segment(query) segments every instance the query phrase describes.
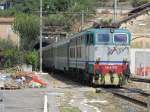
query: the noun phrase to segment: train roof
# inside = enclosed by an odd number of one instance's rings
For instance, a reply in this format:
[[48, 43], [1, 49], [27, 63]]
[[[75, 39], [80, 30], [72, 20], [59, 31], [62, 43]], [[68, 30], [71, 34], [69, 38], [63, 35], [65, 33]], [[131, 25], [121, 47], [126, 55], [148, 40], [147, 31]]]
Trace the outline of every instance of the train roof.
[[55, 47], [66, 44], [69, 42], [70, 38], [66, 38], [68, 39], [62, 39], [61, 41], [55, 42], [45, 47], [43, 47], [43, 50], [46, 50], [52, 47]]
[[87, 32], [91, 32], [95, 33], [100, 32], [104, 32], [109, 33], [107, 32], [114, 33], [129, 33], [127, 34], [131, 35], [128, 29], [122, 28], [88, 28], [90, 29], [86, 29], [80, 32], [73, 34], [75, 35], [69, 36], [68, 37], [68, 38], [60, 40], [62, 41], [55, 42], [43, 48], [43, 50], [45, 50], [51, 47], [55, 47], [66, 44], [71, 40], [74, 39], [79, 36], [86, 34]]
[[84, 30], [75, 34], [72, 36], [71, 35], [71, 39], [75, 38], [75, 37], [88, 33], [86, 32], [91, 32], [95, 33], [100, 32], [104, 32], [109, 33], [107, 32], [114, 33], [126, 33], [130, 34], [130, 31], [128, 29], [122, 28], [91, 28]]

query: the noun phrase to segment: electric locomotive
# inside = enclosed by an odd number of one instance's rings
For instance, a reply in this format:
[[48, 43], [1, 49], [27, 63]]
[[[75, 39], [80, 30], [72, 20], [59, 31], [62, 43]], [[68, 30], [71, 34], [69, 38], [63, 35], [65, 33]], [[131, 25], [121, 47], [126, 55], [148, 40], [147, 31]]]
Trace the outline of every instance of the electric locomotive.
[[73, 78], [84, 83], [94, 84], [99, 85], [122, 85], [124, 81], [124, 71], [126, 71], [128, 67], [129, 63], [130, 45], [131, 36], [130, 32], [126, 29], [118, 28], [92, 28], [85, 30], [65, 39], [58, 42], [52, 44], [44, 48], [43, 49], [43, 63], [45, 67], [49, 69], [65, 71], [65, 73], [72, 77]]

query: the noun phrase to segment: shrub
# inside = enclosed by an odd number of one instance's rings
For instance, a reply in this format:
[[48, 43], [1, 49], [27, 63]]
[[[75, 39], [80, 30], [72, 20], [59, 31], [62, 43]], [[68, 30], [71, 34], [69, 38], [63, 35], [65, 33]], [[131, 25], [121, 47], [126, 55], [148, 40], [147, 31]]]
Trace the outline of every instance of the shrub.
[[37, 51], [28, 51], [25, 55], [25, 60], [26, 64], [29, 64], [33, 66], [33, 70], [37, 70], [38, 66], [38, 62], [39, 58], [38, 53]]
[[4, 59], [3, 63], [4, 67], [8, 68], [13, 66], [21, 64], [23, 61], [22, 57], [21, 53], [22, 55], [21, 51], [20, 51], [15, 48], [10, 48], [12, 49], [7, 49], [3, 50], [2, 54]]
[[7, 68], [12, 67], [18, 65], [20, 65], [24, 63], [31, 64], [33, 66], [33, 70], [37, 70], [38, 66], [38, 62], [39, 58], [38, 56], [38, 52], [34, 51], [26, 51], [20, 50], [15, 46], [13, 44], [10, 40], [0, 40], [0, 52], [1, 50], [0, 54], [2, 59], [1, 60], [1, 65], [3, 65], [3, 67]]
[[7, 10], [0, 10], [0, 16], [3, 17], [11, 17], [15, 15], [16, 13], [17, 12], [13, 9], [9, 9]]

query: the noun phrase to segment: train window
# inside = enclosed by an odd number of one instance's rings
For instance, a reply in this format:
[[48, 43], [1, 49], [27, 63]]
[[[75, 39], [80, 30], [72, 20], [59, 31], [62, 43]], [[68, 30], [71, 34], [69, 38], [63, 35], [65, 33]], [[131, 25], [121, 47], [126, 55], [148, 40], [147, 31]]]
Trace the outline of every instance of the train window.
[[80, 37], [78, 37], [77, 40], [77, 45], [80, 45]]
[[121, 34], [117, 33], [119, 34], [114, 34], [114, 42], [116, 43], [123, 44], [127, 44], [127, 39], [128, 41], [127, 34]]
[[75, 52], [75, 48], [73, 48], [73, 57], [76, 57]]
[[79, 50], [77, 46], [77, 52], [76, 50], [77, 54], [77, 57], [79, 57]]
[[81, 52], [81, 47], [79, 47], [79, 57], [81, 58], [82, 57]]
[[75, 48], [70, 48], [70, 57], [73, 58], [75, 57]]
[[86, 44], [90, 45], [93, 44], [94, 40], [93, 42], [94, 38], [93, 40], [94, 36], [92, 33], [90, 33], [86, 35]]
[[81, 44], [83, 44], [84, 38], [83, 34], [80, 38], [81, 40]]
[[70, 56], [72, 59], [73, 55], [73, 51], [71, 47], [70, 49]]
[[97, 42], [100, 43], [108, 43], [110, 40], [110, 36], [107, 32], [106, 34], [102, 33], [104, 34], [97, 34]]
[[81, 47], [77, 47], [77, 58], [81, 58]]

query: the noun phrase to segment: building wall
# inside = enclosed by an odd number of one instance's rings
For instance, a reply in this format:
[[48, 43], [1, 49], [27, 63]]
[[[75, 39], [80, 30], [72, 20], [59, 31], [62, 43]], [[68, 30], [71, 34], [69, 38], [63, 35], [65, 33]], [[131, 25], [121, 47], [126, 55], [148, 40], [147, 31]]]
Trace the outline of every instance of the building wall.
[[134, 48], [150, 48], [150, 14], [144, 14], [146, 15], [142, 15], [136, 18], [131, 20], [126, 23], [122, 24], [122, 27], [126, 27], [129, 31], [130, 29], [130, 31], [132, 35], [131, 47]]
[[132, 38], [131, 43], [130, 60], [131, 73], [136, 76], [137, 75], [143, 77], [150, 77], [150, 46], [150, 14], [148, 13], [149, 14], [145, 14], [131, 20], [126, 23], [122, 24], [121, 28], [122, 27], [124, 27], [128, 29], [131, 33]]
[[150, 57], [149, 59], [150, 55], [150, 49], [133, 48], [131, 50], [130, 60], [131, 59], [130, 61], [131, 63], [130, 62], [131, 72], [134, 76], [135, 75], [147, 77], [150, 77]]
[[14, 19], [15, 18], [0, 18], [0, 39], [8, 39], [12, 40], [13, 43], [17, 45], [18, 45], [19, 38], [17, 34], [15, 33], [14, 32], [12, 26]]

